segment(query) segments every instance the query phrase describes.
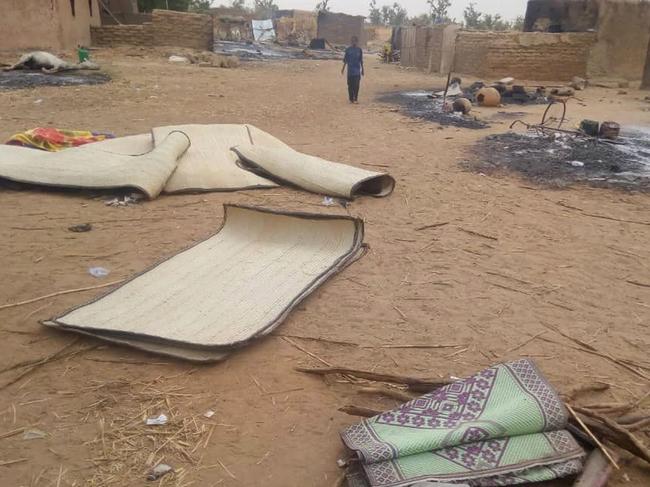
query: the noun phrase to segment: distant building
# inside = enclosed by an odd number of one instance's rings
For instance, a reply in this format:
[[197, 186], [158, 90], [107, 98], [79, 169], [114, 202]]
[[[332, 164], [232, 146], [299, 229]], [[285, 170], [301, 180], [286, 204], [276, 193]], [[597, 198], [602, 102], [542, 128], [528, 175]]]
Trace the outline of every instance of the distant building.
[[317, 37], [327, 40], [330, 44], [337, 45], [348, 45], [352, 37], [355, 36], [359, 39], [359, 45], [366, 48], [367, 42], [364, 25], [365, 23], [365, 17], [361, 16], [353, 16], [341, 13], [335, 13], [322, 11], [318, 13], [317, 24]]
[[532, 32], [596, 32], [596, 40], [589, 57], [589, 75], [596, 77], [610, 77], [637, 80], [642, 78], [650, 39], [650, 2], [643, 0], [528, 0], [524, 31]]
[[0, 49], [31, 49], [35, 48], [50, 49], [69, 49], [81, 45], [89, 45], [91, 41], [90, 26], [100, 26], [99, 0], [2, 0], [2, 16], [0, 16]]

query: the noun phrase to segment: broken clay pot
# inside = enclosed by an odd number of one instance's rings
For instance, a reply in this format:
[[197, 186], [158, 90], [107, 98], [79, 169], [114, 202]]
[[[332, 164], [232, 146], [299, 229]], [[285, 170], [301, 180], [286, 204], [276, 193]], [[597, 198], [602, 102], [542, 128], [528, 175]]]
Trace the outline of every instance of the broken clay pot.
[[468, 114], [471, 110], [472, 104], [470, 100], [466, 98], [457, 98], [453, 103], [452, 107], [454, 112], [460, 112], [464, 114]]
[[476, 99], [480, 106], [489, 107], [498, 107], [501, 101], [501, 96], [495, 88], [491, 87], [484, 87], [477, 92]]

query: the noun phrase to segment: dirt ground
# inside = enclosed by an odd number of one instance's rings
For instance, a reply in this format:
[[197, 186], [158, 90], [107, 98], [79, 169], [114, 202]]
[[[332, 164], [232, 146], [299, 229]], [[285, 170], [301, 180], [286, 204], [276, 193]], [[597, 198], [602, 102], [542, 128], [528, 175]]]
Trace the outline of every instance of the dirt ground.
[[[395, 194], [383, 199], [361, 198], [346, 209], [322, 206], [322, 197], [288, 189], [168, 196], [129, 207], [106, 207], [107, 195], [59, 191], [0, 189], [1, 305], [69, 289], [88, 287], [125, 278], [211, 234], [220, 226], [225, 202], [321, 212], [348, 213], [364, 218], [369, 253], [316, 291], [271, 335], [216, 365], [197, 366], [42, 328], [39, 322], [106, 291], [102, 289], [66, 295], [0, 311], [0, 484], [10, 486], [151, 485], [144, 478], [150, 464], [162, 461], [176, 467], [177, 474], [163, 478], [160, 485], [229, 486], [334, 486], [341, 473], [335, 461], [345, 455], [337, 432], [357, 420], [336, 410], [346, 404], [388, 409], [397, 403], [359, 394], [356, 386], [298, 373], [295, 366], [333, 365], [426, 377], [463, 376], [495, 363], [526, 356], [532, 357], [560, 392], [599, 381], [612, 384], [608, 391], [582, 396], [579, 404], [635, 401], [650, 389], [648, 381], [602, 357], [575, 350], [575, 343], [548, 328], [553, 326], [611, 356], [630, 359], [650, 368], [650, 195], [581, 186], [560, 190], [540, 188], [513, 175], [487, 176], [462, 170], [460, 163], [470, 155], [469, 147], [488, 134], [506, 131], [510, 121], [497, 111], [524, 111], [526, 120], [538, 120], [544, 106], [475, 110], [493, 125], [485, 130], [459, 129], [411, 119], [374, 100], [381, 92], [442, 86], [444, 80], [370, 60], [358, 107], [348, 104], [338, 61], [288, 61], [244, 64], [237, 70], [168, 65], [162, 57], [133, 57], [102, 50], [95, 55], [115, 79], [107, 85], [0, 92], [0, 139], [36, 126], [99, 130], [124, 135], [146, 132], [154, 126], [187, 123], [249, 123], [264, 129], [301, 151], [367, 168], [384, 167], [398, 180]], [[579, 94], [584, 103], [570, 102], [571, 124], [585, 118], [616, 120], [623, 124], [650, 125], [650, 104], [641, 101], [647, 93], [593, 88]], [[650, 483], [650, 466], [623, 454], [621, 471], [615, 473], [610, 486], [641, 486]], [[45, 358], [67, 346], [65, 358], [33, 368], [6, 369], [21, 362]], [[170, 415], [170, 424], [159, 429], [142, 427], [142, 416]], [[101, 282], [88, 274], [89, 266], [103, 266], [112, 272]], [[68, 226], [89, 221], [95, 228], [89, 233], [70, 233]], [[382, 345], [450, 345], [446, 348], [394, 349]], [[46, 438], [26, 440], [21, 429], [43, 431]], [[417, 228], [445, 221], [447, 225], [425, 230]]]

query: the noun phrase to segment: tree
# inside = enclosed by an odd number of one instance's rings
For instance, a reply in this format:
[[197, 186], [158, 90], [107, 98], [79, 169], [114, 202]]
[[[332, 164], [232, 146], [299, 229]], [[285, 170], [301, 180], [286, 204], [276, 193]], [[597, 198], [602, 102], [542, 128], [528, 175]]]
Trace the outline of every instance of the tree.
[[464, 18], [464, 23], [466, 28], [479, 29], [482, 15], [476, 8], [474, 3], [470, 2], [468, 6], [464, 10], [463, 14]]
[[197, 12], [206, 11], [210, 9], [212, 5], [212, 0], [190, 0], [188, 10], [190, 11]]
[[237, 9], [240, 10], [246, 10], [246, 0], [232, 0], [231, 3], [231, 8]]
[[405, 8], [396, 2], [391, 6], [386, 5], [382, 6], [381, 11], [382, 21], [384, 25], [395, 26], [399, 26], [405, 23], [408, 18], [408, 13]]
[[316, 6], [316, 11], [321, 12], [319, 11], [323, 11], [325, 12], [329, 11], [329, 4], [328, 6], [329, 0], [323, 0], [319, 2], [318, 2]]
[[377, 6], [377, 0], [370, 0], [369, 10], [370, 10], [368, 17], [372, 25], [381, 25], [383, 22], [383, 18], [381, 10]]
[[501, 31], [517, 29], [519, 30], [523, 30], [523, 18], [521, 17], [517, 18], [514, 22], [510, 22], [504, 19], [498, 14], [487, 14], [479, 12], [476, 8], [474, 3], [472, 2], [464, 9], [464, 23], [466, 28], [481, 30]]
[[254, 10], [256, 15], [265, 17], [266, 18], [272, 18], [273, 12], [278, 10], [279, 8], [275, 2], [275, 0], [254, 0]]
[[451, 5], [451, 0], [426, 0], [430, 7], [432, 23], [443, 23], [451, 21], [448, 16], [448, 10]]
[[409, 19], [409, 23], [412, 23], [416, 25], [423, 26], [428, 25], [432, 23], [432, 18], [430, 13], [423, 13], [415, 17], [413, 17]]
[[524, 26], [525, 20], [524, 16], [519, 16], [512, 22], [511, 26], [512, 30], [522, 31], [524, 30]]

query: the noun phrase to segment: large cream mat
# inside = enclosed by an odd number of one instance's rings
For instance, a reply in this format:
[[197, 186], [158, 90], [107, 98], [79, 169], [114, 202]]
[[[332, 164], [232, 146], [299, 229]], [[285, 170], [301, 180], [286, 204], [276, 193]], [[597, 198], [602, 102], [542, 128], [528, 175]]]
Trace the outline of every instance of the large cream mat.
[[229, 351], [271, 331], [281, 323], [295, 306], [332, 275], [359, 258], [363, 250], [363, 224], [361, 220], [349, 217], [277, 212], [269, 210], [236, 206], [225, 206], [224, 225], [218, 233], [202, 242], [160, 263], [97, 300], [74, 309], [45, 324], [156, 352], [196, 361], [220, 360]]
[[108, 189], [129, 187], [141, 190], [151, 199], [158, 196], [177, 167], [178, 160], [187, 150], [191, 142], [184, 133], [177, 131], [169, 133], [158, 145], [149, 152], [138, 156], [102, 149], [103, 142], [56, 152], [48, 152], [27, 148], [0, 144], [0, 177], [17, 182], [48, 186], [55, 186], [75, 188]]
[[239, 167], [237, 155], [230, 150], [233, 146], [242, 144], [255, 145], [262, 144], [269, 147], [287, 147], [284, 143], [260, 130], [248, 125], [183, 125], [153, 128], [154, 145], [165, 138], [169, 133], [179, 130], [187, 133], [193, 144], [180, 161], [178, 168], [167, 183], [165, 192], [170, 193], [194, 191], [231, 191], [245, 189], [276, 187], [275, 183]]
[[298, 152], [287, 146], [283, 147], [277, 147], [245, 144], [232, 148], [239, 157], [241, 166], [255, 173], [281, 183], [286, 183], [316, 193], [350, 199], [363, 195], [367, 195], [379, 197], [391, 194], [395, 185], [394, 179], [387, 174], [369, 171], [352, 166], [333, 162]]

